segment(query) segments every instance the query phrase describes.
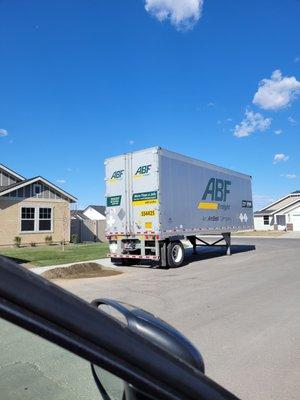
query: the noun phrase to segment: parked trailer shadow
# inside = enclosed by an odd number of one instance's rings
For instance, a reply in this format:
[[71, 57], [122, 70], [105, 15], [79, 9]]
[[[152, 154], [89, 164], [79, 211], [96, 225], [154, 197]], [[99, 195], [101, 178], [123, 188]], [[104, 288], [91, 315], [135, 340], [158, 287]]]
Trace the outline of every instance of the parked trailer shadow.
[[256, 249], [256, 245], [231, 245], [231, 256], [226, 255], [226, 246], [213, 246], [211, 247], [203, 245], [204, 246], [197, 246], [197, 251], [194, 255], [192, 248], [186, 248], [185, 251], [186, 257], [185, 255], [185, 260], [181, 267], [183, 267], [195, 261], [199, 261], [209, 259], [221, 257], [230, 257], [240, 253], [252, 251]]

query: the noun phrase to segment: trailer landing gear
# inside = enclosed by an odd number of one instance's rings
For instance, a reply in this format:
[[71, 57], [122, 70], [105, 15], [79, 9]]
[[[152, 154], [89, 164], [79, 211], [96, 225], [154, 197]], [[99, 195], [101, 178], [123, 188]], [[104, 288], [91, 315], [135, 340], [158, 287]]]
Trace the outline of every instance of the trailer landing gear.
[[[188, 236], [187, 239], [189, 240], [193, 247], [193, 254], [197, 254], [197, 247], [202, 246], [214, 246], [223, 241], [225, 241], [225, 245], [221, 245], [226, 247], [226, 255], [231, 255], [231, 233], [229, 232], [227, 233], [222, 233], [222, 238], [221, 238], [217, 240], [212, 243], [208, 243], [208, 242], [198, 237], [194, 236]], [[203, 244], [198, 244], [197, 241], [201, 242]]]

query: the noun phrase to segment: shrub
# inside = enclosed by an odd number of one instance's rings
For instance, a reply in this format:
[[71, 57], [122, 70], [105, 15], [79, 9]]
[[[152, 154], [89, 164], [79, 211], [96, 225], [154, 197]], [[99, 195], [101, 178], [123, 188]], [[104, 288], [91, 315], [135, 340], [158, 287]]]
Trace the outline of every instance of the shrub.
[[45, 237], [45, 241], [48, 246], [52, 245], [53, 241], [53, 239], [51, 235]]
[[30, 242], [30, 246], [32, 247], [36, 247], [36, 243], [34, 242]]
[[14, 242], [16, 247], [20, 247], [22, 239], [20, 236], [16, 236], [14, 239]]
[[75, 244], [79, 243], [79, 238], [77, 234], [72, 234], [71, 237], [71, 242]]

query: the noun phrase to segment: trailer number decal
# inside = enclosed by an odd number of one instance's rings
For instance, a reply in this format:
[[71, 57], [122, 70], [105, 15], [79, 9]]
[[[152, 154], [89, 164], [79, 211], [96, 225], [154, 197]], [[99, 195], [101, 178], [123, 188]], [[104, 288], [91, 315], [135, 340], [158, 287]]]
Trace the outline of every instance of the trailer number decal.
[[139, 206], [144, 205], [155, 204], [158, 202], [157, 195], [157, 191], [150, 191], [152, 192], [135, 193], [132, 197], [132, 202], [133, 206]]
[[156, 211], [154, 210], [146, 210], [148, 211], [143, 210], [145, 211], [140, 211], [140, 216], [143, 217], [154, 216], [156, 215]]
[[242, 207], [245, 208], [251, 208], [253, 207], [252, 202], [253, 201], [243, 200], [242, 203]]

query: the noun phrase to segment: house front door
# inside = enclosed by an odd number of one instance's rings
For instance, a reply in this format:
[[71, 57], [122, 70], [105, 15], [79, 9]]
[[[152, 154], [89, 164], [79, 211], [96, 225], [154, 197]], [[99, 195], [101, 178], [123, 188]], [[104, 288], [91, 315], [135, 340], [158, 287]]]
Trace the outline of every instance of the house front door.
[[286, 229], [286, 216], [284, 215], [277, 215], [276, 218], [276, 223], [278, 227], [278, 230], [282, 230]]

